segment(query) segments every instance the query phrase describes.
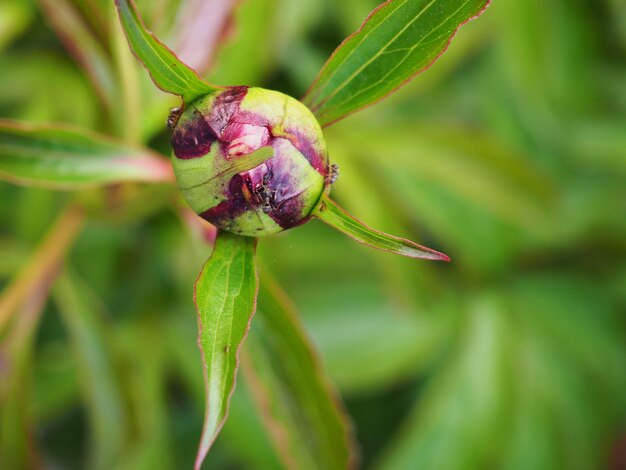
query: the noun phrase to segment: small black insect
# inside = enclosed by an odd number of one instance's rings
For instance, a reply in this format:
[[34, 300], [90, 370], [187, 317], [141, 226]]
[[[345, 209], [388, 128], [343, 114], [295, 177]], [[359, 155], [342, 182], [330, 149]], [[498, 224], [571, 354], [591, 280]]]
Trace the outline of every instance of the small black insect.
[[171, 129], [173, 129], [176, 125], [182, 113], [182, 107], [175, 107], [170, 109], [169, 114], [167, 120], [167, 127]]
[[339, 165], [337, 164], [332, 164], [330, 174], [328, 178], [329, 184], [334, 184], [337, 180], [339, 176]]
[[269, 172], [265, 173], [262, 179], [262, 183], [257, 185], [252, 189], [252, 193], [257, 203], [261, 205], [262, 211], [267, 214], [268, 213], [275, 209], [274, 204], [276, 194], [276, 190], [270, 190], [269, 183], [273, 175]]

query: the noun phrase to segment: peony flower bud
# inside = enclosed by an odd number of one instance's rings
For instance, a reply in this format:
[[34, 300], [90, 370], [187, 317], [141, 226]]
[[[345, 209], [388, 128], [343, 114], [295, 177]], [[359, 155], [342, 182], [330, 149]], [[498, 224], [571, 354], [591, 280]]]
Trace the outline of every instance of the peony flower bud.
[[172, 138], [174, 171], [184, 197], [195, 212], [219, 228], [247, 236], [261, 236], [270, 235], [301, 224], [308, 220], [329, 185], [329, 165], [325, 141], [319, 124], [308, 108], [298, 101], [281, 93], [260, 88], [232, 87], [200, 98], [188, 104], [176, 124]]

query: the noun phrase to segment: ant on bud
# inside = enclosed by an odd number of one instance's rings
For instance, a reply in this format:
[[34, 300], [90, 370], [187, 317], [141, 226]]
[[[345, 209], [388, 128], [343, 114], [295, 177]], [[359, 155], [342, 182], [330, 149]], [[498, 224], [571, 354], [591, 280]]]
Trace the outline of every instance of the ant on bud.
[[173, 129], [176, 125], [182, 113], [182, 107], [175, 107], [170, 109], [168, 117], [166, 122], [168, 128]]
[[329, 184], [332, 185], [336, 182], [339, 176], [339, 165], [337, 164], [333, 164], [331, 165], [330, 174], [328, 180]]
[[273, 203], [276, 195], [276, 191], [269, 188], [269, 183], [272, 176], [272, 171], [264, 174], [262, 179], [262, 183], [256, 186], [252, 189], [252, 193], [257, 203], [261, 205], [262, 211], [267, 214], [274, 209]]

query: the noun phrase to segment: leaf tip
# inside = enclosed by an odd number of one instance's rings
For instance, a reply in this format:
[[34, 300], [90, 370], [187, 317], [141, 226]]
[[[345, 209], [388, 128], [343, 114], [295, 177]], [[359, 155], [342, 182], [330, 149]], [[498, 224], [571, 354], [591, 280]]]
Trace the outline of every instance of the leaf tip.
[[451, 258], [447, 255], [443, 253], [437, 252], [435, 252], [436, 254], [435, 260], [444, 262], [448, 263], [451, 262]]
[[359, 242], [367, 246], [377, 249], [416, 259], [423, 259], [449, 262], [450, 258], [446, 255], [437, 251], [417, 244], [409, 240], [398, 237], [373, 229], [357, 219], [343, 209], [335, 202], [326, 195], [324, 197], [316, 210], [314, 215], [330, 226]]
[[[195, 470], [200, 469], [210, 449], [219, 435], [228, 417], [231, 399], [236, 386], [237, 371], [239, 367], [239, 355], [241, 347], [248, 333], [252, 319], [256, 310], [259, 282], [254, 259], [256, 252], [256, 239], [234, 235], [224, 232], [219, 232], [212, 254], [203, 267], [194, 285], [194, 301], [196, 308], [199, 327], [197, 341], [201, 354], [205, 386], [205, 411], [203, 429], [194, 466]], [[217, 412], [209, 401], [209, 397], [212, 392], [209, 387], [210, 377], [210, 365], [207, 360], [205, 339], [203, 331], [206, 325], [203, 319], [203, 312], [206, 308], [199, 297], [198, 293], [208, 285], [203, 284], [203, 280], [209, 271], [214, 270], [219, 275], [230, 277], [230, 269], [221, 269], [233, 262], [234, 252], [238, 252], [244, 263], [248, 263], [248, 269], [242, 281], [253, 288], [247, 290], [248, 302], [236, 307], [242, 309], [234, 313], [246, 311], [247, 316], [245, 326], [238, 334], [238, 341], [234, 342], [234, 365], [231, 369], [232, 375], [232, 383], [221, 400]], [[235, 296], [246, 300], [245, 296], [240, 290]], [[225, 355], [230, 348], [230, 344], [224, 348]], [[233, 310], [235, 307], [235, 300], [233, 297]]]

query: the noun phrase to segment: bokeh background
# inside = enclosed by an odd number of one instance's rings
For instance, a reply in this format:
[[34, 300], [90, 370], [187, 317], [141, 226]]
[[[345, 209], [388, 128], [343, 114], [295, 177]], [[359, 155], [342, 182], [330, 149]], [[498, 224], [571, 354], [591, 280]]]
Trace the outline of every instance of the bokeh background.
[[[450, 265], [408, 260], [363, 248], [317, 221], [259, 243], [260, 263], [278, 279], [294, 301], [351, 418], [360, 449], [362, 469], [461, 469], [465, 468], [572, 469], [626, 468], [626, 3], [622, 0], [496, 0], [482, 18], [465, 26], [436, 65], [386, 101], [350, 117], [326, 130], [331, 157], [342, 169], [333, 197], [373, 227], [419, 241], [452, 256]], [[166, 469], [192, 466], [202, 425], [203, 395], [191, 285], [210, 250], [186, 229], [177, 212], [181, 204], [172, 188], [121, 187], [75, 194], [20, 187], [0, 181], [0, 288], [28, 262], [64, 205], [74, 197], [97, 208], [69, 253], [67, 264], [42, 311], [26, 321], [12, 321], [0, 335], [0, 454], [17, 456], [16, 467]], [[108, 0], [0, 0], [0, 117], [37, 122], [66, 122], [142, 142], [167, 155], [169, 135], [163, 122], [175, 99], [153, 89], [145, 73], [127, 53]], [[335, 46], [360, 24], [377, 0], [241, 0], [232, 12], [199, 17], [220, 34], [196, 44], [192, 31], [199, 19], [189, 15], [189, 2], [145, 0], [138, 2], [152, 30], [208, 67], [207, 77], [219, 84], [264, 86], [301, 96]], [[263, 428], [245, 382], [240, 379], [226, 427], [209, 456], [206, 469], [269, 469], [282, 467]], [[114, 66], [109, 85], [95, 86], [53, 30], [63, 18], [77, 19], [91, 31], [82, 44], [89, 51], [99, 51]], [[234, 2], [211, 0], [215, 11], [228, 12]]]

